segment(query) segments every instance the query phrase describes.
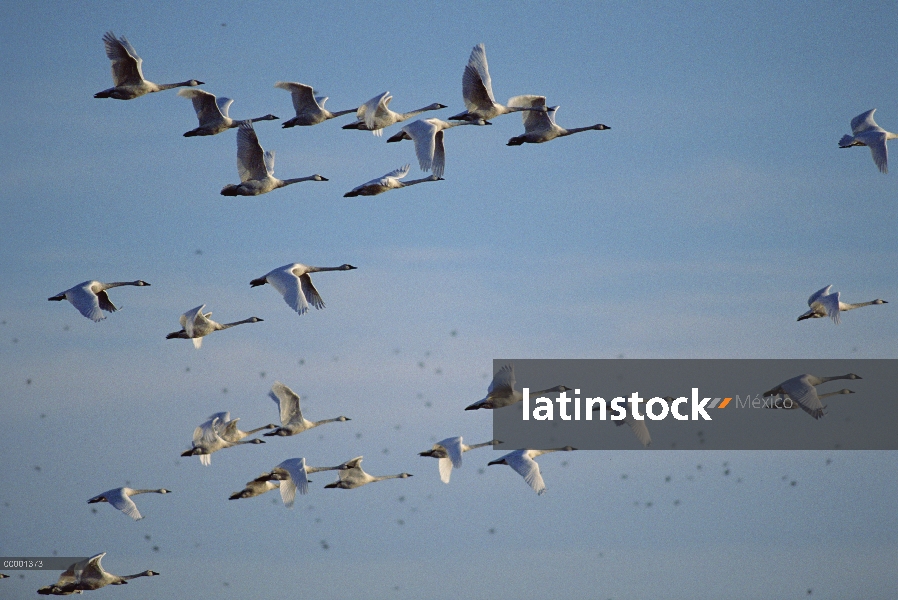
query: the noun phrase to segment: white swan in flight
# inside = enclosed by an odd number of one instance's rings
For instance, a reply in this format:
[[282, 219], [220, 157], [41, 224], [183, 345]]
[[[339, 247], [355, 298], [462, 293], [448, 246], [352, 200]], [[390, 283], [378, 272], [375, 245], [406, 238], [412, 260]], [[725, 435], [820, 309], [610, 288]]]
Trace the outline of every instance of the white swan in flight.
[[839, 292], [830, 293], [831, 284], [819, 290], [810, 296], [808, 300], [808, 305], [811, 309], [798, 317], [797, 321], [813, 318], [831, 317], [835, 324], [840, 324], [840, 313], [849, 310], [865, 306], [889, 303], [881, 299], [877, 299], [872, 301], [853, 304], [841, 302]]
[[285, 186], [304, 181], [329, 181], [318, 174], [306, 177], [281, 180], [273, 176], [275, 155], [273, 151], [263, 151], [250, 121], [242, 121], [239, 126], [237, 136], [237, 169], [241, 180], [240, 184], [228, 184], [223, 187], [220, 193], [225, 196], [253, 196], [260, 195]]
[[110, 98], [122, 100], [130, 100], [151, 93], [179, 87], [201, 85], [205, 83], [194, 79], [178, 83], [166, 84], [156, 84], [144, 79], [142, 71], [142, 62], [133, 47], [124, 36], [117, 39], [112, 31], [108, 31], [103, 37], [107, 57], [112, 61], [111, 67], [114, 87], [96, 93], [93, 98]]
[[218, 419], [218, 426], [216, 429], [221, 437], [226, 441], [231, 442], [237, 442], [253, 434], [263, 430], [277, 428], [277, 425], [271, 423], [248, 431], [243, 431], [239, 429], [238, 424], [239, 418], [235, 419], [230, 419], [230, 413], [226, 411], [213, 414], [208, 418], [211, 420]]
[[[645, 448], [651, 445], [651, 437], [647, 427], [645, 419], [639, 420], [634, 418], [630, 412], [628, 411], [623, 419], [613, 421], [616, 426], [628, 425], [631, 429], [638, 440]], [[669, 404], [675, 400], [673, 397], [663, 397], [662, 400]], [[593, 412], [601, 410], [601, 407], [597, 406], [593, 408]]]
[[126, 584], [134, 578], [159, 575], [160, 573], [150, 570], [132, 575], [120, 576], [109, 573], [101, 566], [101, 560], [106, 554], [105, 552], [74, 564], [62, 575], [56, 585], [41, 588], [38, 593], [44, 595], [65, 595], [99, 589], [108, 585], [119, 585]]
[[353, 489], [374, 482], [390, 479], [412, 477], [412, 475], [404, 472], [396, 475], [373, 476], [363, 471], [360, 465], [364, 457], [360, 456], [341, 464], [341, 467], [347, 467], [338, 472], [339, 477], [338, 481], [324, 486], [326, 488]]
[[462, 464], [462, 453], [478, 448], [488, 446], [494, 446], [502, 443], [497, 440], [492, 440], [483, 443], [471, 445], [464, 444], [461, 436], [443, 439], [434, 444], [431, 450], [418, 453], [421, 456], [431, 457], [439, 459], [438, 465], [441, 480], [447, 484], [450, 482], [451, 473], [454, 468], [461, 468]]
[[[799, 408], [798, 402], [793, 402], [790, 397], [787, 404], [787, 399], [778, 397], [777, 396], [771, 405], [765, 405], [765, 408], [772, 409], [780, 409], [793, 410]], [[818, 398], [821, 399], [837, 395], [846, 395], [856, 393], [849, 389], [846, 388], [841, 390], [818, 395]], [[823, 409], [827, 408], [824, 404]]]
[[358, 186], [343, 196], [346, 197], [369, 196], [377, 195], [391, 190], [406, 187], [424, 182], [435, 181], [441, 181], [443, 179], [434, 175], [424, 178], [403, 182], [399, 180], [403, 178], [409, 173], [410, 165], [407, 164], [388, 173], [379, 178], [374, 179]]
[[[559, 107], [548, 108], [549, 112], [537, 112], [533, 111], [522, 113], [525, 132], [522, 136], [513, 137], [508, 141], [507, 146], [517, 146], [526, 143], [545, 143], [558, 137], [562, 137], [589, 130], [607, 130], [611, 128], [606, 125], [598, 124], [586, 127], [567, 129], [558, 126], [555, 121], [555, 116]], [[545, 96], [525, 95], [509, 99], [509, 106], [526, 107], [545, 107]]]
[[[183, 134], [184, 137], [205, 136], [215, 135], [239, 126], [240, 121], [229, 118], [228, 112], [233, 100], [225, 97], [217, 98], [214, 94], [198, 89], [179, 90], [178, 95], [192, 100], [193, 106], [199, 121], [199, 127]], [[275, 120], [279, 118], [271, 114], [249, 120], [255, 122], [265, 120]]]
[[438, 103], [434, 103], [416, 110], [404, 113], [398, 113], [387, 108], [393, 98], [387, 91], [361, 105], [357, 110], [357, 121], [343, 126], [342, 129], [354, 129], [371, 131], [376, 136], [381, 136], [384, 128], [399, 122], [405, 121], [424, 112], [446, 108], [446, 106]]
[[387, 142], [398, 142], [402, 140], [412, 140], [415, 145], [415, 150], [421, 171], [432, 171], [434, 176], [438, 178], [442, 177], [445, 166], [445, 153], [443, 140], [444, 130], [461, 125], [490, 125], [490, 123], [482, 119], [457, 122], [451, 123], [434, 118], [430, 119], [417, 120], [403, 127], [401, 131], [388, 139]]
[[572, 451], [577, 449], [570, 446], [565, 447], [545, 450], [523, 449], [516, 450], [496, 460], [489, 462], [488, 466], [497, 464], [504, 465], [508, 465], [524, 478], [525, 482], [538, 494], [541, 495], [547, 490], [541, 475], [540, 468], [534, 459], [544, 454], [561, 451]]
[[807, 373], [790, 379], [763, 393], [763, 397], [781, 395], [787, 395], [806, 412], [816, 419], [821, 418], [824, 414], [822, 404], [816, 390], [816, 386], [829, 381], [844, 379], [862, 379], [858, 375], [851, 373], [846, 375], [829, 377], [818, 377]]
[[332, 470], [346, 470], [351, 467], [345, 463], [334, 467], [313, 467], [305, 464], [305, 458], [292, 458], [284, 461], [279, 464], [270, 472], [259, 477], [254, 481], [280, 480], [280, 491], [284, 507], [292, 508], [297, 490], [304, 495], [308, 493], [308, 474]]
[[869, 146], [874, 163], [882, 173], [888, 173], [888, 157], [887, 140], [898, 138], [898, 134], [886, 131], [875, 123], [873, 116], [877, 109], [872, 109], [857, 116], [851, 121], [852, 135], [844, 135], [839, 142], [839, 148], [848, 148], [854, 146]]
[[119, 309], [109, 300], [106, 290], [122, 286], [149, 286], [150, 284], [142, 280], [127, 282], [120, 282], [104, 283], [94, 280], [81, 283], [55, 296], [48, 298], [49, 301], [58, 301], [67, 300], [84, 316], [96, 322], [107, 318], [102, 314], [101, 309], [113, 313]]
[[338, 267], [317, 267], [304, 265], [300, 263], [292, 263], [273, 270], [261, 277], [251, 280], [250, 287], [255, 287], [269, 284], [282, 295], [287, 305], [301, 315], [308, 311], [310, 305], [318, 309], [326, 308], [311, 280], [309, 273], [329, 271], [340, 271], [353, 270], [358, 268], [348, 264], [344, 264]]
[[546, 107], [514, 107], [509, 101], [509, 106], [504, 106], [496, 102], [493, 94], [484, 45], [482, 43], [474, 46], [463, 74], [462, 85], [463, 97], [467, 110], [450, 118], [450, 120], [487, 120], [503, 114], [522, 111], [537, 111], [546, 112]]
[[324, 105], [328, 98], [321, 96], [316, 97], [312, 87], [301, 83], [280, 81], [275, 83], [274, 87], [290, 91], [296, 116], [283, 123], [281, 127], [286, 128], [297, 126], [312, 126], [333, 118], [348, 114], [357, 112], [358, 108], [339, 111], [333, 113], [325, 109]]
[[269, 392], [269, 397], [278, 404], [281, 426], [270, 432], [263, 435], [268, 436], [292, 436], [321, 425], [332, 422], [343, 422], [351, 420], [344, 416], [314, 422], [304, 418], [300, 406], [300, 397], [283, 383], [276, 381]]
[[88, 504], [94, 503], [107, 502], [111, 505], [136, 521], [143, 518], [136, 505], [130, 497], [137, 494], [154, 493], [165, 494], [170, 493], [170, 490], [164, 489], [134, 489], [127, 487], [122, 487], [109, 490], [92, 498], [87, 501]]
[[[504, 366], [497, 371], [489, 387], [486, 397], [466, 407], [465, 410], [489, 409], [500, 408], [521, 402], [523, 398], [523, 393], [515, 389], [515, 378], [513, 364]], [[531, 399], [544, 394], [560, 393], [572, 389], [562, 385], [538, 391], [531, 391], [529, 395]]]
[[191, 339], [196, 349], [201, 348], [203, 337], [210, 334], [215, 331], [223, 330], [241, 324], [261, 322], [264, 320], [257, 317], [253, 317], [236, 322], [221, 324], [210, 319], [212, 313], [203, 313], [206, 304], [199, 306], [184, 313], [179, 319], [182, 329], [166, 335], [166, 339]]
[[221, 436], [223, 425], [218, 413], [194, 429], [192, 448], [180, 454], [182, 457], [199, 456], [202, 465], [207, 466], [211, 464], [211, 454], [217, 451], [237, 445], [246, 444], [261, 444], [266, 442], [260, 439], [230, 441], [226, 440]]

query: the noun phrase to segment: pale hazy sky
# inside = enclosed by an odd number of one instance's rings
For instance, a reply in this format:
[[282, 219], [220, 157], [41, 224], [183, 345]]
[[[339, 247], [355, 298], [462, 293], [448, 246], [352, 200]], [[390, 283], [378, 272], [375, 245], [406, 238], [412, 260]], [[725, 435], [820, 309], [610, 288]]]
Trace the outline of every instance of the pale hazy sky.
[[[541, 458], [548, 492], [539, 498], [487, 449], [470, 452], [448, 486], [439, 481], [436, 461], [415, 454], [454, 434], [473, 444], [491, 438], [491, 415], [462, 409], [485, 394], [494, 358], [895, 358], [898, 317], [894, 303], [847, 313], [838, 327], [824, 319], [796, 323], [811, 292], [831, 283], [849, 303], [881, 298], [898, 303], [898, 254], [895, 247], [897, 173], [880, 175], [865, 148], [837, 149], [852, 117], [873, 107], [882, 127], [898, 131], [898, 56], [894, 51], [898, 16], [892, 3], [764, 3], [714, 9], [705, 4], [496, 2], [303, 5], [291, 2], [222, 2], [214, 8], [165, 3], [21, 3], [8, 6], [0, 26], [0, 106], [9, 123], [3, 139], [0, 331], [1, 422], [0, 555], [88, 555], [105, 551], [104, 567], [120, 575], [154, 568], [163, 575], [95, 593], [117, 598], [300, 595], [311, 598], [804, 598], [897, 597], [898, 483], [894, 452], [582, 452]], [[168, 91], [125, 102], [92, 98], [112, 83], [101, 39], [107, 29], [128, 38], [143, 59], [144, 75], [156, 83], [198, 78], [211, 93], [234, 98], [232, 117], [293, 116], [289, 97], [274, 81], [301, 81], [329, 96], [328, 109], [349, 109], [389, 89], [400, 112], [440, 101], [442, 119], [462, 111], [461, 74], [473, 45], [485, 43], [497, 101], [519, 94], [545, 94], [561, 126], [610, 125], [543, 145], [504, 146], [524, 129], [516, 114], [446, 132], [446, 179], [372, 198], [342, 198], [353, 187], [407, 163], [420, 178], [412, 144], [339, 129], [351, 115], [313, 127], [281, 129], [278, 121], [256, 124], [262, 146], [277, 151], [276, 176], [322, 174], [330, 182], [300, 184], [256, 198], [222, 198], [220, 187], [237, 181], [235, 133], [184, 139], [197, 124], [190, 102]], [[249, 429], [277, 418], [266, 392], [277, 379], [299, 392], [309, 418], [352, 417], [301, 435], [214, 454], [210, 468], [180, 457], [195, 427], [213, 412], [228, 410]], [[276, 494], [229, 503], [227, 495], [286, 458], [304, 456], [315, 466], [360, 456], [370, 474], [410, 472], [415, 477], [349, 490], [322, 490], [333, 474], [313, 475], [312, 492], [287, 511]], [[359, 268], [313, 278], [328, 308], [298, 317], [269, 286], [251, 290], [247, 282], [289, 262]], [[116, 289], [110, 295], [121, 310], [98, 324], [47, 298], [87, 279], [149, 281], [152, 287]], [[220, 322], [259, 316], [265, 321], [212, 335], [197, 352], [187, 340], [165, 340], [183, 312], [204, 302]], [[125, 484], [173, 489], [172, 495], [139, 497], [144, 520], [134, 523], [107, 505], [86, 505], [87, 498]], [[59, 574], [31, 571], [0, 582], [0, 597], [27, 598]], [[830, 402], [831, 414], [845, 414], [858, 395]], [[782, 414], [805, 427], [806, 413]]]

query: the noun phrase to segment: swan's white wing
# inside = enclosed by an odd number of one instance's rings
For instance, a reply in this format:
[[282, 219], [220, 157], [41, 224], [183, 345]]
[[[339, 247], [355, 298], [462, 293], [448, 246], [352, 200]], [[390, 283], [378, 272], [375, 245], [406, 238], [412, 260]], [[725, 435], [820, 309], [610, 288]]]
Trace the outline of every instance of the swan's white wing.
[[[524, 126], [527, 133], [533, 132], [550, 130], [553, 124], [552, 120], [547, 112], [530, 111], [521, 111]], [[536, 95], [523, 95], [510, 98], [507, 107], [516, 107], [534, 108], [546, 106], [545, 97]]]
[[852, 131], [855, 136], [860, 133], [871, 130], [879, 130], [880, 128], [875, 122], [873, 116], [876, 110], [877, 109], [872, 109], [859, 115], [852, 119], [851, 124]]
[[345, 465], [349, 466], [349, 469], [341, 470], [338, 471], [339, 481], [358, 479], [363, 472], [361, 465], [364, 456], [359, 456], [343, 463]]
[[463, 96], [467, 110], [472, 112], [480, 108], [491, 107], [495, 102], [490, 79], [484, 45], [479, 43], [473, 49], [463, 75]]
[[438, 458], [438, 464], [440, 476], [441, 480], [446, 484], [450, 483], [451, 473], [453, 469], [453, 465], [451, 460], [448, 457]]
[[267, 179], [268, 171], [265, 164], [263, 150], [258, 140], [251, 121], [242, 121], [239, 126], [237, 136], [237, 169], [242, 182]]
[[179, 96], [191, 99], [194, 110], [201, 125], [219, 122], [222, 118], [223, 114], [219, 106], [218, 102], [222, 100], [227, 100], [226, 98], [216, 99], [215, 95], [200, 89], [183, 89], [178, 92]]
[[888, 160], [887, 135], [885, 131], [880, 129], [866, 131], [855, 135], [856, 139], [861, 141], [870, 148], [873, 160], [879, 170], [883, 173], [888, 173]]
[[308, 494], [308, 482], [305, 461], [305, 458], [287, 459], [277, 466], [284, 469], [291, 475], [281, 486], [281, 494], [283, 502], [288, 508], [292, 506], [294, 502], [296, 491], [303, 495]]
[[646, 424], [644, 420], [637, 420], [630, 414], [628, 412], [623, 421], [625, 423], [630, 426], [633, 432], [639, 441], [645, 448], [651, 444], [651, 438]]
[[330, 97], [322, 96], [315, 96], [314, 99], [315, 103], [317, 104], [319, 109], [323, 109], [325, 104], [329, 98]]
[[[186, 333], [189, 338], [193, 338], [195, 330], [195, 326], [197, 318], [206, 318], [202, 316], [202, 311], [206, 305], [201, 305], [191, 310], [186, 312], [181, 316], [180, 323], [185, 330]], [[195, 339], [201, 339], [200, 337]]]
[[509, 466], [522, 476], [527, 484], [536, 492], [540, 495], [544, 493], [546, 488], [541, 475], [539, 465], [527, 453], [527, 451], [518, 451], [509, 454], [504, 457]]
[[115, 490], [111, 490], [105, 494], [108, 503], [128, 516], [135, 520], [139, 520], [143, 518], [136, 505], [127, 494], [120, 488]]
[[422, 171], [430, 171], [434, 160], [435, 144], [435, 138], [438, 130], [437, 126], [426, 120], [417, 120], [402, 128], [412, 139], [415, 146], [416, 155], [419, 161], [419, 166]]
[[195, 348], [196, 349], [200, 349], [202, 345], [203, 339], [202, 337], [197, 337], [195, 338], [191, 338], [193, 344]]
[[71, 289], [66, 292], [67, 298], [76, 309], [84, 316], [96, 322], [106, 318], [102, 313], [98, 296], [92, 291], [91, 286], [92, 282], [87, 282]]
[[433, 155], [432, 172], [435, 177], [442, 177], [444, 172], [445, 164], [444, 137], [444, 130], [438, 130], [434, 137], [434, 148]]
[[438, 442], [438, 445], [442, 446], [446, 451], [451, 462], [454, 468], [461, 468], [462, 464], [462, 455], [463, 451], [462, 446], [462, 436], [452, 437]]
[[135, 85], [143, 82], [142, 62], [133, 47], [123, 35], [118, 40], [110, 30], [104, 35], [103, 39], [107, 56], [112, 62], [111, 67], [114, 86], [127, 85]]
[[80, 570], [76, 567], [75, 574], [78, 580], [97, 579], [102, 579], [106, 573], [101, 564], [102, 559], [106, 554], [105, 552], [89, 558], [86, 565]]
[[300, 406], [300, 397], [288, 387], [280, 382], [276, 381], [273, 385], [269, 395], [279, 406], [281, 424], [285, 426], [293, 421], [302, 422], [303, 418]]
[[816, 419], [818, 419], [823, 416], [823, 407], [818, 397], [816, 389], [809, 381], [809, 375], [806, 374], [786, 381], [782, 384], [782, 388], [794, 402]]
[[304, 84], [292, 82], [276, 82], [275, 87], [289, 91], [291, 94], [293, 105], [298, 117], [310, 109], [314, 108], [318, 108], [314, 95], [314, 91], [312, 87]]
[[292, 271], [293, 264], [287, 267], [275, 270], [266, 275], [266, 279], [283, 297], [288, 306], [300, 314], [305, 313], [308, 309], [308, 304], [300, 289], [300, 280]]
[[825, 295], [817, 299], [815, 303], [823, 308], [827, 316], [829, 316], [836, 324], [840, 324], [840, 293], [836, 291], [836, 293]]
[[274, 172], [275, 156], [275, 151], [269, 150], [263, 152], [263, 160], [266, 171], [268, 175], [273, 176]]
[[376, 121], [379, 117], [382, 118], [387, 114], [387, 105], [392, 98], [388, 91], [369, 100], [357, 109], [357, 118], [364, 121], [367, 128], [374, 130]]
[[515, 378], [513, 364], [502, 366], [500, 369], [495, 375], [488, 389], [488, 395], [491, 395], [497, 392], [505, 393], [509, 393], [513, 391], [515, 383]]
[[222, 97], [221, 98], [217, 98], [216, 103], [218, 109], [223, 117], [229, 117], [229, 106], [233, 103], [233, 99]]
[[[231, 422], [229, 411], [225, 411], [212, 414], [208, 419], [215, 426], [217, 431], [221, 431]], [[236, 423], [236, 420], [233, 422]]]
[[832, 285], [829, 285], [819, 290], [810, 296], [808, 300], [808, 307], [812, 306], [814, 302], [818, 300], [822, 297], [829, 294], [831, 289]]
[[325, 306], [319, 294], [314, 286], [308, 273], [305, 273], [298, 278], [305, 301], [317, 309], [323, 309]]
[[[411, 165], [407, 164], [402, 167], [396, 169], [384, 175], [382, 179], [388, 178], [392, 178], [401, 179], [407, 176], [410, 170], [410, 166]], [[382, 180], [374, 180], [369, 183], [375, 183]]]

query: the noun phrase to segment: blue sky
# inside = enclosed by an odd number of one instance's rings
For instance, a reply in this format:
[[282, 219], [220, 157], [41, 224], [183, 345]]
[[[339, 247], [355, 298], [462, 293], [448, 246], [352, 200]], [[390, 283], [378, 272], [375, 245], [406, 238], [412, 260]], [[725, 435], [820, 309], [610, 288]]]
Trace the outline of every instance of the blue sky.
[[[309, 7], [287, 2], [221, 3], [215, 7], [135, 3], [10, 5], [0, 26], [0, 106], [9, 120], [2, 148], [2, 270], [8, 285], [0, 289], [0, 420], [5, 426], [0, 507], [0, 555], [107, 555], [103, 566], [118, 575], [153, 568], [164, 575], [101, 593], [122, 598], [217, 593], [250, 599], [291, 585], [316, 598], [572, 597], [743, 598], [896, 597], [893, 568], [898, 536], [894, 453], [737, 453], [583, 452], [541, 458], [548, 494], [537, 498], [508, 467], [488, 467], [489, 450], [471, 452], [448, 486], [439, 481], [435, 462], [415, 454], [454, 434], [473, 444], [491, 437], [490, 415], [461, 409], [485, 395], [494, 358], [894, 358], [898, 319], [891, 304], [847, 313], [838, 327], [825, 319], [796, 323], [811, 292], [831, 283], [847, 302], [897, 298], [895, 173], [880, 175], [865, 148], [837, 149], [852, 117], [873, 107], [881, 127], [898, 131], [894, 6], [889, 3], [756, 3], [749, 7], [643, 3], [392, 3], [386, 9], [358, 3]], [[275, 174], [284, 178], [320, 173], [331, 181], [299, 184], [256, 198], [223, 198], [218, 190], [237, 181], [235, 133], [184, 139], [197, 123], [190, 103], [171, 90], [124, 102], [91, 97], [112, 84], [101, 38], [108, 29], [129, 39], [144, 61], [144, 76], [157, 83], [199, 78], [207, 91], [234, 99], [233, 117], [293, 116], [289, 94], [272, 86], [278, 80], [306, 82], [328, 96], [329, 110], [349, 109], [389, 89], [395, 111], [443, 102], [443, 119], [462, 110], [461, 75], [472, 46], [484, 42], [498, 102], [519, 94], [545, 94], [562, 127], [608, 124], [612, 129], [508, 149], [504, 143], [524, 130], [518, 115], [500, 116], [488, 127], [447, 130], [445, 180], [370, 198], [342, 198], [354, 186], [408, 163], [420, 178], [412, 144], [339, 129], [351, 115], [313, 127], [281, 129], [278, 120], [256, 124], [261, 145], [277, 152]], [[353, 421], [214, 455], [210, 468], [180, 457], [197, 423], [224, 409], [252, 428], [276, 418], [267, 391], [276, 379], [297, 390], [311, 419], [348, 415]], [[304, 455], [311, 465], [332, 464], [362, 454], [371, 474], [410, 472], [416, 476], [349, 491], [321, 489], [331, 474], [315, 475], [311, 493], [288, 512], [275, 495], [229, 503], [227, 495], [286, 458]], [[290, 261], [329, 267], [351, 262], [359, 270], [313, 277], [328, 308], [297, 317], [269, 287], [250, 289], [248, 281]], [[119, 311], [97, 325], [46, 298], [85, 280], [148, 280], [152, 287], [112, 290]], [[265, 322], [214, 334], [198, 352], [186, 340], [164, 340], [183, 312], [204, 302], [220, 322], [260, 316]], [[174, 494], [139, 498], [146, 519], [136, 523], [86, 499], [127, 482], [134, 487], [167, 487]], [[4, 597], [31, 597], [57, 573], [28, 572], [0, 582]], [[804, 413], [784, 415], [802, 428], [813, 425]]]

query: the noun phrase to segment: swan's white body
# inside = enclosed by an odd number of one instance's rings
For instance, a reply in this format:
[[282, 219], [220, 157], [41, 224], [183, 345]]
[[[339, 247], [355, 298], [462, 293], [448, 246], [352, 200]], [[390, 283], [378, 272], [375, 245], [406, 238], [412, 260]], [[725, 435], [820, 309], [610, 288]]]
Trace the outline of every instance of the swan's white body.
[[222, 437], [221, 433], [225, 426], [221, 419], [220, 415], [228, 413], [217, 413], [194, 429], [192, 448], [182, 453], [181, 456], [191, 456], [198, 455], [202, 465], [207, 466], [211, 464], [211, 454], [217, 451], [237, 445], [246, 444], [260, 444], [265, 442], [261, 439], [229, 441]]
[[481, 119], [451, 123], [433, 118], [431, 119], [417, 120], [403, 127], [401, 132], [389, 138], [387, 142], [397, 142], [405, 139], [414, 141], [416, 155], [419, 161], [419, 166], [422, 171], [431, 171], [435, 177], [442, 177], [445, 166], [445, 152], [443, 140], [444, 130], [461, 125], [488, 125], [489, 123]]
[[136, 505], [130, 496], [147, 493], [154, 493], [165, 494], [170, 493], [170, 490], [164, 489], [134, 489], [127, 487], [122, 487], [109, 490], [88, 500], [88, 504], [92, 503], [107, 502], [111, 505], [136, 521], [143, 518]]
[[147, 94], [177, 87], [203, 85], [202, 81], [192, 80], [170, 84], [156, 84], [144, 79], [142, 71], [142, 60], [125, 37], [116, 38], [113, 32], [109, 31], [104, 35], [103, 39], [107, 56], [112, 62], [111, 67], [114, 87], [95, 94], [94, 98], [110, 98], [122, 100], [133, 99]]
[[333, 113], [324, 108], [327, 97], [320, 96], [316, 97], [312, 87], [301, 83], [280, 81], [275, 83], [276, 88], [283, 89], [290, 92], [296, 115], [295, 117], [283, 123], [282, 127], [287, 128], [297, 126], [311, 126], [333, 118], [352, 113], [357, 112], [358, 108], [349, 109]]
[[299, 263], [292, 263], [273, 270], [265, 275], [250, 282], [251, 287], [256, 287], [268, 283], [282, 295], [287, 305], [301, 315], [308, 311], [310, 305], [320, 309], [326, 307], [312, 282], [309, 274], [324, 271], [341, 271], [357, 269], [350, 264], [344, 264], [338, 267], [319, 267], [309, 266]]
[[357, 122], [343, 126], [343, 129], [355, 129], [371, 131], [376, 136], [381, 136], [384, 128], [399, 122], [405, 121], [424, 112], [446, 108], [446, 106], [438, 103], [434, 103], [425, 107], [405, 113], [397, 113], [388, 108], [393, 97], [387, 91], [361, 105], [357, 110]]
[[450, 118], [450, 120], [475, 120], [480, 119], [487, 120], [503, 114], [521, 111], [546, 111], [546, 107], [519, 107], [511, 106], [511, 101], [507, 107], [497, 103], [492, 89], [484, 45], [481, 43], [474, 47], [468, 61], [463, 74], [462, 86], [463, 97], [467, 110]]
[[[515, 378], [513, 365], [505, 365], [497, 371], [488, 389], [488, 393], [486, 397], [468, 406], [465, 410], [494, 409], [512, 405], [522, 401], [523, 393], [515, 389]], [[572, 389], [562, 385], [529, 393], [531, 399], [543, 394], [559, 393]]]
[[462, 464], [462, 454], [473, 449], [502, 443], [497, 440], [493, 440], [483, 443], [471, 445], [464, 444], [461, 436], [443, 439], [434, 444], [431, 450], [418, 453], [421, 456], [426, 456], [439, 459], [438, 467], [441, 479], [444, 483], [449, 484], [453, 468], [461, 468]]
[[811, 309], [798, 317], [797, 321], [813, 318], [831, 317], [835, 324], [840, 324], [840, 313], [849, 310], [865, 306], [888, 303], [886, 301], [879, 299], [868, 302], [852, 304], [840, 302], [840, 292], [830, 293], [831, 285], [819, 290], [810, 296], [808, 300], [808, 305]]
[[48, 298], [49, 301], [58, 301], [67, 300], [84, 316], [96, 322], [107, 318], [102, 314], [101, 309], [113, 313], [119, 309], [109, 300], [106, 290], [116, 287], [125, 286], [150, 286], [147, 282], [140, 280], [129, 282], [120, 282], [104, 283], [94, 280], [81, 283], [55, 296]]
[[373, 476], [363, 471], [360, 465], [364, 457], [360, 456], [340, 465], [343, 469], [339, 471], [339, 480], [323, 487], [328, 488], [353, 489], [374, 482], [390, 479], [411, 477], [412, 475], [408, 473], [403, 473], [395, 475], [377, 476]]
[[306, 465], [304, 458], [294, 458], [283, 461], [270, 472], [259, 477], [255, 481], [277, 480], [281, 482], [280, 491], [283, 503], [288, 508], [292, 508], [297, 490], [304, 495], [308, 493], [308, 481], [307, 474], [332, 470], [345, 470], [350, 468], [346, 463], [333, 467], [314, 467]]
[[264, 436], [292, 436], [321, 425], [332, 422], [343, 422], [351, 420], [344, 416], [314, 422], [304, 418], [300, 406], [300, 397], [283, 383], [276, 381], [269, 393], [269, 397], [278, 404], [281, 426]]
[[391, 190], [406, 187], [424, 182], [433, 181], [438, 181], [443, 179], [434, 175], [424, 178], [403, 182], [399, 180], [403, 178], [409, 173], [410, 165], [406, 165], [388, 173], [381, 177], [367, 182], [358, 186], [343, 196], [346, 197], [369, 196], [377, 195]]
[[525, 481], [537, 494], [542, 495], [547, 490], [542, 478], [539, 466], [534, 459], [539, 456], [548, 453], [560, 451], [572, 451], [576, 449], [566, 445], [566, 447], [546, 450], [520, 449], [505, 455], [499, 459], [489, 462], [488, 465], [502, 464], [510, 466], [514, 470], [523, 477]]
[[66, 595], [99, 589], [108, 585], [118, 585], [127, 584], [129, 580], [141, 577], [159, 575], [159, 573], [149, 570], [132, 575], [118, 576], [105, 571], [101, 564], [101, 559], [105, 556], [105, 552], [71, 565], [60, 577], [56, 584], [39, 589], [38, 593], [44, 595]]
[[225, 196], [257, 196], [294, 183], [305, 181], [329, 181], [318, 174], [306, 177], [281, 180], [273, 176], [275, 156], [274, 151], [263, 151], [250, 121], [242, 121], [238, 127], [237, 138], [237, 169], [241, 180], [240, 184], [228, 184], [223, 187], [220, 193]]
[[[215, 135], [239, 126], [240, 121], [231, 119], [228, 114], [230, 106], [234, 100], [225, 97], [219, 98], [212, 94], [203, 90], [192, 89], [178, 91], [178, 95], [192, 100], [193, 106], [199, 121], [199, 127], [183, 134], [186, 137]], [[264, 120], [278, 120], [276, 116], [269, 114], [249, 121], [254, 122]]]
[[857, 116], [851, 121], [852, 135], [844, 135], [839, 142], [839, 148], [848, 148], [854, 146], [869, 146], [874, 163], [882, 173], [888, 173], [888, 157], [887, 140], [898, 138], [898, 134], [886, 131], [875, 123], [873, 116], [877, 109], [872, 109]]
[[[559, 107], [555, 105], [546, 112], [529, 111], [521, 113], [525, 129], [525, 134], [510, 139], [507, 145], [514, 146], [526, 143], [543, 143], [561, 137], [588, 130], [605, 130], [611, 128], [603, 124], [598, 124], [582, 128], [566, 129], [556, 125], [555, 116]], [[545, 97], [532, 95], [515, 96], [509, 100], [509, 106], [519, 107], [540, 108], [546, 108]]]
[[196, 349], [201, 348], [203, 337], [210, 334], [215, 331], [223, 330], [241, 324], [262, 322], [262, 319], [255, 317], [236, 322], [223, 324], [218, 323], [210, 319], [212, 313], [202, 313], [206, 305], [201, 305], [184, 313], [179, 320], [183, 330], [170, 333], [165, 337], [168, 339], [191, 339]]
[[[278, 489], [281, 481], [258, 478], [248, 482], [243, 490], [234, 493], [228, 498], [232, 500], [249, 498], [258, 496], [274, 489]], [[264, 478], [266, 475], [264, 474], [260, 477]]]
[[809, 374], [805, 374], [792, 378], [765, 392], [764, 397], [780, 395], [787, 395], [806, 412], [816, 419], [821, 418], [824, 414], [822, 404], [816, 390], [816, 386], [826, 382], [841, 379], [861, 379], [861, 377], [851, 373], [843, 376], [825, 377], [819, 377]]

